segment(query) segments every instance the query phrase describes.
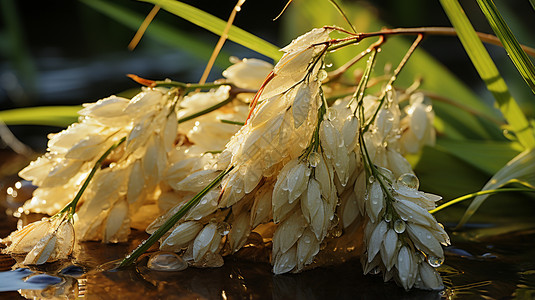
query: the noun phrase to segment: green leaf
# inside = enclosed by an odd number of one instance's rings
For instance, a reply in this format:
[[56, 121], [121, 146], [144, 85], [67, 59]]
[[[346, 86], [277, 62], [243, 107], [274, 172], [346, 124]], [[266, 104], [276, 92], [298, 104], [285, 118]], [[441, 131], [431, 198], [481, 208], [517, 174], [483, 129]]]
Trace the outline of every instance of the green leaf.
[[528, 85], [531, 89], [534, 94], [535, 92], [535, 68], [528, 56], [522, 48], [514, 35], [499, 12], [492, 0], [477, 0], [478, 3], [481, 9], [495, 33], [502, 43], [510, 58]]
[[[170, 0], [140, 0], [142, 1], [152, 3], [174, 14], [218, 35], [222, 34], [226, 26], [226, 22], [208, 13], [189, 5], [178, 1]], [[235, 26], [232, 26], [228, 33], [228, 39], [257, 52], [278, 61], [282, 55], [278, 47], [262, 39]]]
[[432, 214], [437, 212], [450, 206], [470, 199], [471, 198], [479, 196], [484, 196], [482, 195], [488, 196], [499, 193], [510, 192], [535, 192], [535, 189], [527, 188], [502, 188], [498, 189], [485, 190], [465, 195], [449, 201], [441, 205], [436, 208], [429, 211]]
[[[482, 189], [481, 191], [497, 189], [511, 182], [518, 182], [528, 187], [535, 188], [535, 149], [530, 149], [524, 151], [509, 162], [488, 181]], [[459, 227], [466, 223], [470, 217], [474, 214], [481, 205], [488, 197], [490, 195], [482, 195], [476, 197], [472, 202], [466, 211], [458, 225]]]
[[[408, 87], [419, 77], [424, 78], [420, 89], [449, 97], [452, 101], [461, 105], [470, 107], [484, 116], [496, 119], [495, 112], [481, 101], [467, 86], [458, 79], [445, 67], [422, 49], [416, 49], [396, 81], [398, 87]], [[436, 112], [436, 122], [440, 127], [441, 134], [453, 139], [495, 139], [502, 136], [498, 126], [484, 121], [472, 114], [449, 104], [434, 101], [433, 105]], [[285, 39], [288, 42], [296, 36], [304, 33], [312, 28], [335, 24], [340, 25], [346, 22], [327, 0], [308, 0], [306, 1], [294, 1], [287, 11], [283, 16]], [[377, 31], [388, 25], [377, 19], [374, 12], [369, 7], [358, 4], [338, 1], [338, 3], [346, 13], [349, 19], [360, 32]], [[375, 75], [382, 75], [383, 71], [382, 65], [386, 63], [397, 64], [401, 59], [411, 43], [406, 37], [392, 37], [388, 38], [377, 57]], [[371, 38], [361, 41], [359, 45], [346, 47], [330, 54], [327, 59], [333, 63], [334, 67], [340, 66], [369, 46], [375, 39]], [[363, 70], [365, 67], [366, 59], [354, 66]], [[347, 72], [348, 75], [352, 74], [353, 68]]]
[[521, 145], [512, 142], [490, 141], [484, 141], [466, 140], [462, 141], [447, 139], [438, 139], [436, 147], [440, 149], [444, 149], [458, 158], [471, 165], [488, 174], [493, 174], [500, 170], [504, 165], [523, 150]]
[[22, 108], [0, 111], [0, 119], [7, 125], [39, 125], [52, 126], [65, 127], [77, 121], [78, 117], [77, 112], [83, 107], [79, 106], [45, 106], [41, 107]]
[[223, 171], [190, 200], [183, 205], [181, 205], [179, 210], [165, 221], [148, 239], [144, 240], [141, 244], [122, 260], [118, 268], [123, 268], [132, 265], [136, 261], [138, 257], [144, 253], [166, 233], [193, 207], [213, 188], [219, 184], [224, 176], [228, 174], [234, 167], [230, 166], [227, 170]]
[[[180, 49], [205, 62], [210, 58], [213, 48], [212, 46], [202, 42], [196, 37], [188, 33], [179, 30], [154, 19], [146, 30], [145, 35], [153, 38], [164, 44]], [[80, 1], [96, 10], [133, 30], [137, 30], [144, 19], [145, 16], [132, 11], [124, 7], [119, 6], [106, 1], [96, 0], [82, 0]], [[229, 64], [229, 54], [222, 51], [216, 61], [216, 65], [221, 68], [226, 68]]]
[[443, 7], [451, 22], [457, 31], [459, 38], [480, 76], [486, 84], [489, 91], [493, 94], [502, 113], [514, 132], [520, 143], [527, 149], [535, 148], [535, 135], [526, 118], [519, 106], [510, 94], [505, 82], [499, 73], [494, 63], [487, 52], [457, 0], [440, 0]]

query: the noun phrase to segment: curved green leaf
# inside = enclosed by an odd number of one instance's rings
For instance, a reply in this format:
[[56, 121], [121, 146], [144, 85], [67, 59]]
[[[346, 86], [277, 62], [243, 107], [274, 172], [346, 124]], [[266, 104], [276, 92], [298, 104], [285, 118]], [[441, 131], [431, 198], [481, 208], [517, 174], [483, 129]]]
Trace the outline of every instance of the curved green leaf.
[[432, 214], [453, 205], [470, 199], [471, 198], [479, 196], [484, 196], [482, 195], [488, 196], [499, 193], [508, 192], [535, 192], [535, 189], [527, 188], [502, 188], [498, 189], [485, 190], [465, 195], [449, 201], [441, 205], [436, 208], [429, 211]]
[[[508, 163], [489, 180], [482, 189], [482, 191], [493, 190], [501, 187], [510, 182], [518, 182], [528, 187], [535, 188], [535, 149], [530, 149], [521, 153]], [[468, 220], [488, 197], [490, 195], [480, 195], [475, 198], [467, 209], [457, 227], [459, 227], [466, 223]]]
[[[189, 5], [178, 1], [170, 0], [140, 0], [142, 1], [152, 3], [174, 14], [218, 35], [222, 34], [226, 26], [226, 22], [208, 13]], [[262, 39], [235, 26], [232, 26], [228, 33], [228, 39], [257, 52], [273, 59], [278, 60], [282, 55], [278, 47]]]
[[520, 143], [527, 149], [535, 148], [535, 138], [533, 130], [527, 120], [521, 109], [511, 95], [503, 79], [489, 55], [457, 0], [440, 0], [441, 3], [452, 24], [457, 31], [459, 38], [480, 76], [486, 84], [489, 91], [493, 94], [502, 113], [514, 132]]
[[52, 126], [65, 127], [77, 121], [78, 117], [78, 111], [83, 108], [80, 106], [45, 106], [41, 107], [22, 108], [0, 111], [0, 119], [7, 125], [39, 125]]
[[499, 12], [492, 0], [477, 0], [478, 3], [481, 9], [495, 33], [502, 43], [510, 58], [530, 88], [535, 94], [535, 68], [532, 62], [522, 48], [514, 35]]

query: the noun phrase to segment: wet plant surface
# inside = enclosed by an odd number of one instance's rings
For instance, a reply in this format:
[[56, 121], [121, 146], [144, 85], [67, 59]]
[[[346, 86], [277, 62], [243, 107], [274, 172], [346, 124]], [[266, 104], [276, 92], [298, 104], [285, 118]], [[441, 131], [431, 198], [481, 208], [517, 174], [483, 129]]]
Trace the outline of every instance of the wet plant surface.
[[[109, 244], [97, 242], [78, 243], [70, 261], [62, 261], [28, 269], [18, 264], [23, 258], [0, 255], [0, 298], [13, 299], [28, 298], [69, 299], [83, 296], [89, 299], [149, 298], [182, 299], [334, 299], [506, 299], [534, 299], [535, 291], [535, 228], [532, 223], [522, 223], [511, 219], [509, 223], [485, 223], [471, 224], [460, 231], [450, 232], [453, 244], [445, 249], [446, 261], [439, 269], [447, 288], [442, 292], [431, 292], [414, 290], [408, 293], [391, 282], [385, 284], [380, 276], [363, 276], [360, 261], [354, 258], [342, 264], [324, 266], [297, 274], [272, 275], [270, 264], [265, 263], [265, 249], [248, 249], [226, 259], [223, 267], [202, 269], [194, 268], [173, 272], [151, 270], [147, 266], [150, 253], [140, 259], [134, 268], [117, 271], [112, 269], [123, 256], [137, 246], [148, 235], [139, 231], [133, 231], [129, 243]], [[11, 213], [30, 195], [33, 187], [25, 182], [18, 183], [18, 177], [6, 174], [19, 163], [24, 164], [24, 158], [3, 151], [4, 172], [0, 183], [2, 187], [1, 210]], [[3, 238], [16, 228], [17, 219], [2, 212], [0, 219], [0, 234]], [[31, 221], [41, 216], [22, 216], [22, 221]]]

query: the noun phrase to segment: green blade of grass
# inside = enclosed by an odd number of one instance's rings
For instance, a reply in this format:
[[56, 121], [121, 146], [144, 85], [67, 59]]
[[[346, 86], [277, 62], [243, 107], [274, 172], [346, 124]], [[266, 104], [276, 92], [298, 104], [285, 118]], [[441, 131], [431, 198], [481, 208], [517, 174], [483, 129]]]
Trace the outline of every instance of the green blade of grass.
[[[212, 46], [200, 41], [194, 36], [179, 30], [156, 20], [153, 20], [144, 35], [151, 37], [162, 43], [184, 51], [203, 61], [207, 61], [212, 53]], [[144, 16], [121, 6], [104, 1], [98, 0], [81, 0], [81, 2], [122, 24], [136, 31], [144, 19]], [[229, 66], [229, 53], [220, 52], [220, 56], [216, 61], [216, 65], [221, 68], [225, 68]]]
[[509, 57], [534, 94], [535, 92], [535, 68], [528, 56], [522, 48], [514, 35], [499, 12], [492, 0], [476, 0], [496, 35], [499, 38], [508, 54]]
[[510, 93], [505, 82], [499, 73], [494, 63], [487, 52], [457, 0], [440, 0], [441, 3], [453, 26], [456, 28], [459, 38], [480, 76], [486, 84], [488, 89], [494, 96], [498, 106], [520, 143], [527, 149], [531, 149], [535, 147], [535, 137], [533, 131], [524, 114]]
[[[482, 191], [497, 189], [511, 182], [518, 182], [528, 187], [533, 188], [535, 187], [535, 172], [533, 171], [535, 164], [535, 149], [531, 149], [525, 151], [518, 155], [509, 162], [488, 181], [483, 188]], [[490, 195], [480, 195], [473, 200], [465, 212], [457, 227], [459, 227], [466, 223], [471, 216], [472, 216], [488, 197]]]
[[77, 121], [78, 117], [78, 111], [83, 108], [80, 106], [44, 106], [40, 107], [22, 108], [0, 111], [0, 119], [7, 125], [41, 125], [50, 126], [65, 127]]
[[429, 211], [431, 213], [435, 213], [443, 209], [455, 204], [459, 203], [463, 201], [468, 200], [471, 198], [485, 195], [488, 196], [498, 193], [507, 192], [535, 192], [535, 189], [527, 188], [502, 188], [500, 189], [485, 190], [465, 195], [449, 201], [441, 205], [436, 208]]
[[[152, 3], [184, 19], [218, 35], [221, 35], [226, 25], [226, 22], [208, 13], [189, 5], [178, 1], [170, 0], [140, 0], [142, 1]], [[228, 39], [250, 49], [273, 59], [278, 60], [282, 55], [278, 47], [258, 37], [235, 26], [232, 26], [228, 33]]]

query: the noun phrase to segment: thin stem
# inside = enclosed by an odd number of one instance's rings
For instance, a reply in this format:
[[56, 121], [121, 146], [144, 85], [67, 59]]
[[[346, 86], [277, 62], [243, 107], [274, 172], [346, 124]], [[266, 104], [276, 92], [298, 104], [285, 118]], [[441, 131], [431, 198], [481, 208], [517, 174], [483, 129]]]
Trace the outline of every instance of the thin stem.
[[230, 168], [225, 171], [221, 173], [201, 191], [193, 198], [180, 208], [180, 210], [172, 216], [161, 226], [147, 239], [140, 244], [135, 250], [125, 257], [119, 265], [118, 268], [123, 268], [132, 265], [137, 259], [141, 255], [145, 252], [167, 232], [193, 207], [213, 188], [218, 184], [219, 184], [223, 177], [229, 173], [233, 169], [232, 165]]
[[137, 45], [141, 39], [149, 25], [152, 21], [160, 9], [160, 6], [156, 5], [151, 9], [151, 10], [142, 23], [134, 36], [128, 46], [128, 49], [132, 51]]
[[207, 151], [202, 154], [218, 154], [222, 153], [222, 150], [210, 150], [212, 151]]
[[342, 16], [347, 23], [348, 23], [351, 28], [353, 32], [353, 33], [357, 34], [358, 33], [356, 29], [350, 21], [347, 16], [338, 4], [333, 0], [329, 0], [329, 1], [336, 9]]
[[258, 90], [250, 103], [249, 108], [249, 112], [245, 122], [246, 125], [248, 121], [252, 116], [253, 112], [260, 98], [263, 91], [269, 82], [275, 77], [275, 74], [272, 70], [264, 80], [262, 84]]
[[387, 92], [391, 89], [394, 82], [408, 60], [419, 44], [422, 40], [424, 36], [423, 34], [419, 34], [403, 58], [398, 65], [389, 81], [384, 89], [382, 95], [378, 98], [380, 99], [380, 103], [371, 119], [369, 120], [364, 129], [366, 132], [374, 121], [378, 114], [378, 113], [382, 106], [386, 97]]
[[[430, 35], [457, 36], [456, 30], [452, 27], [417, 27], [415, 28], [406, 28], [382, 29], [381, 31], [365, 33], [360, 33], [346, 39], [337, 40], [337, 42], [344, 43], [344, 45], [357, 43], [363, 39], [375, 36], [400, 35], [415, 35], [419, 34]], [[476, 32], [477, 36], [480, 38], [482, 42], [502, 47], [504, 46], [497, 37], [491, 34]], [[535, 49], [521, 44], [522, 49], [531, 56], [535, 57]], [[338, 28], [330, 26], [324, 27], [326, 28], [338, 30]], [[328, 51], [340, 48], [336, 45], [331, 48]]]
[[[378, 50], [375, 47], [372, 51], [368, 61], [367, 66], [363, 75], [356, 90], [355, 91], [352, 98], [347, 105], [348, 108], [351, 105], [353, 101], [356, 101], [360, 106], [367, 87], [368, 81], [370, 77]], [[357, 109], [354, 113], [356, 116]]]
[[480, 116], [478, 117], [484, 118], [493, 123], [499, 125], [504, 125], [504, 122], [491, 116], [484, 114], [480, 113], [479, 111], [475, 110], [468, 106], [462, 104], [451, 99], [438, 94], [427, 91], [420, 90], [419, 92], [423, 93], [424, 95], [437, 101], [445, 103], [454, 106], [463, 110], [475, 116]]
[[362, 126], [361, 129], [359, 133], [359, 140], [360, 150], [364, 157], [363, 161], [364, 163], [365, 169], [368, 175], [368, 177], [372, 175], [373, 175], [373, 164], [369, 156], [368, 150], [365, 144], [364, 137], [364, 132]]
[[225, 85], [231, 85], [227, 83], [212, 83], [198, 84], [184, 83], [172, 81], [155, 81], [153, 86], [162, 87], [178, 87], [183, 88], [186, 92], [197, 89], [207, 89], [216, 88]]
[[287, 2], [280, 13], [272, 20], [275, 21], [276, 21], [286, 10], [290, 4], [293, 0], [288, 0]]
[[114, 150], [126, 140], [126, 137], [124, 137], [109, 148], [107, 150], [97, 161], [94, 165], [86, 179], [84, 181], [81, 188], [70, 203], [59, 212], [55, 215], [62, 215], [66, 212], [69, 212], [69, 218], [74, 214], [77, 204], [91, 180], [97, 171], [101, 166], [103, 162], [112, 151]]
[[228, 37], [228, 33], [234, 21], [236, 15], [241, 9], [241, 7], [246, 0], [238, 0], [237, 4], [236, 4], [231, 13], [224, 29], [220, 36], [220, 37], [214, 49], [207, 65], [205, 69], [199, 82], [199, 84], [204, 84], [211, 70], [220, 51]]
[[208, 108], [188, 116], [182, 118], [178, 120], [178, 124], [183, 123], [190, 120], [206, 114], [216, 110], [232, 102], [233, 98], [234, 97], [230, 97]]
[[450, 206], [469, 199], [477, 196], [489, 194], [494, 194], [504, 192], [535, 192], [535, 189], [517, 188], [501, 188], [503, 189], [487, 190], [481, 191], [469, 194], [459, 197], [441, 205], [434, 209], [429, 211], [431, 213], [435, 213], [441, 210]]
[[[312, 152], [318, 152], [321, 143], [320, 142], [319, 132], [321, 123], [322, 122], [328, 106], [327, 105], [326, 100], [324, 100], [318, 110], [317, 117], [317, 123], [315, 127], [308, 146], [304, 149], [303, 153], [298, 157], [301, 159], [308, 159], [308, 158]], [[322, 97], [324, 99], [323, 94]]]
[[344, 65], [333, 71], [329, 73], [328, 80], [325, 82], [330, 82], [335, 80], [342, 76], [345, 72], [364, 57], [382, 45], [385, 41], [384, 36], [380, 36], [380, 39], [376, 42], [371, 45], [365, 50], [360, 53], [352, 59], [344, 64]]
[[231, 86], [233, 89], [235, 85], [225, 82], [212, 83], [196, 84], [186, 83], [174, 81], [166, 80], [152, 80], [143, 78], [133, 74], [127, 74], [127, 78], [128, 77], [140, 84], [151, 87], [160, 87], [181, 88], [186, 92], [197, 89], [207, 89], [219, 87], [225, 85]]
[[219, 119], [220, 122], [223, 123], [227, 124], [236, 125], [242, 126], [245, 125], [245, 122], [236, 121], [224, 119]]
[[419, 44], [423, 39], [424, 35], [419, 33], [417, 37], [397, 67], [394, 71], [394, 73], [389, 82], [386, 86], [392, 86], [392, 85], [397, 78], [402, 69], [406, 64], [412, 54], [416, 49]]

